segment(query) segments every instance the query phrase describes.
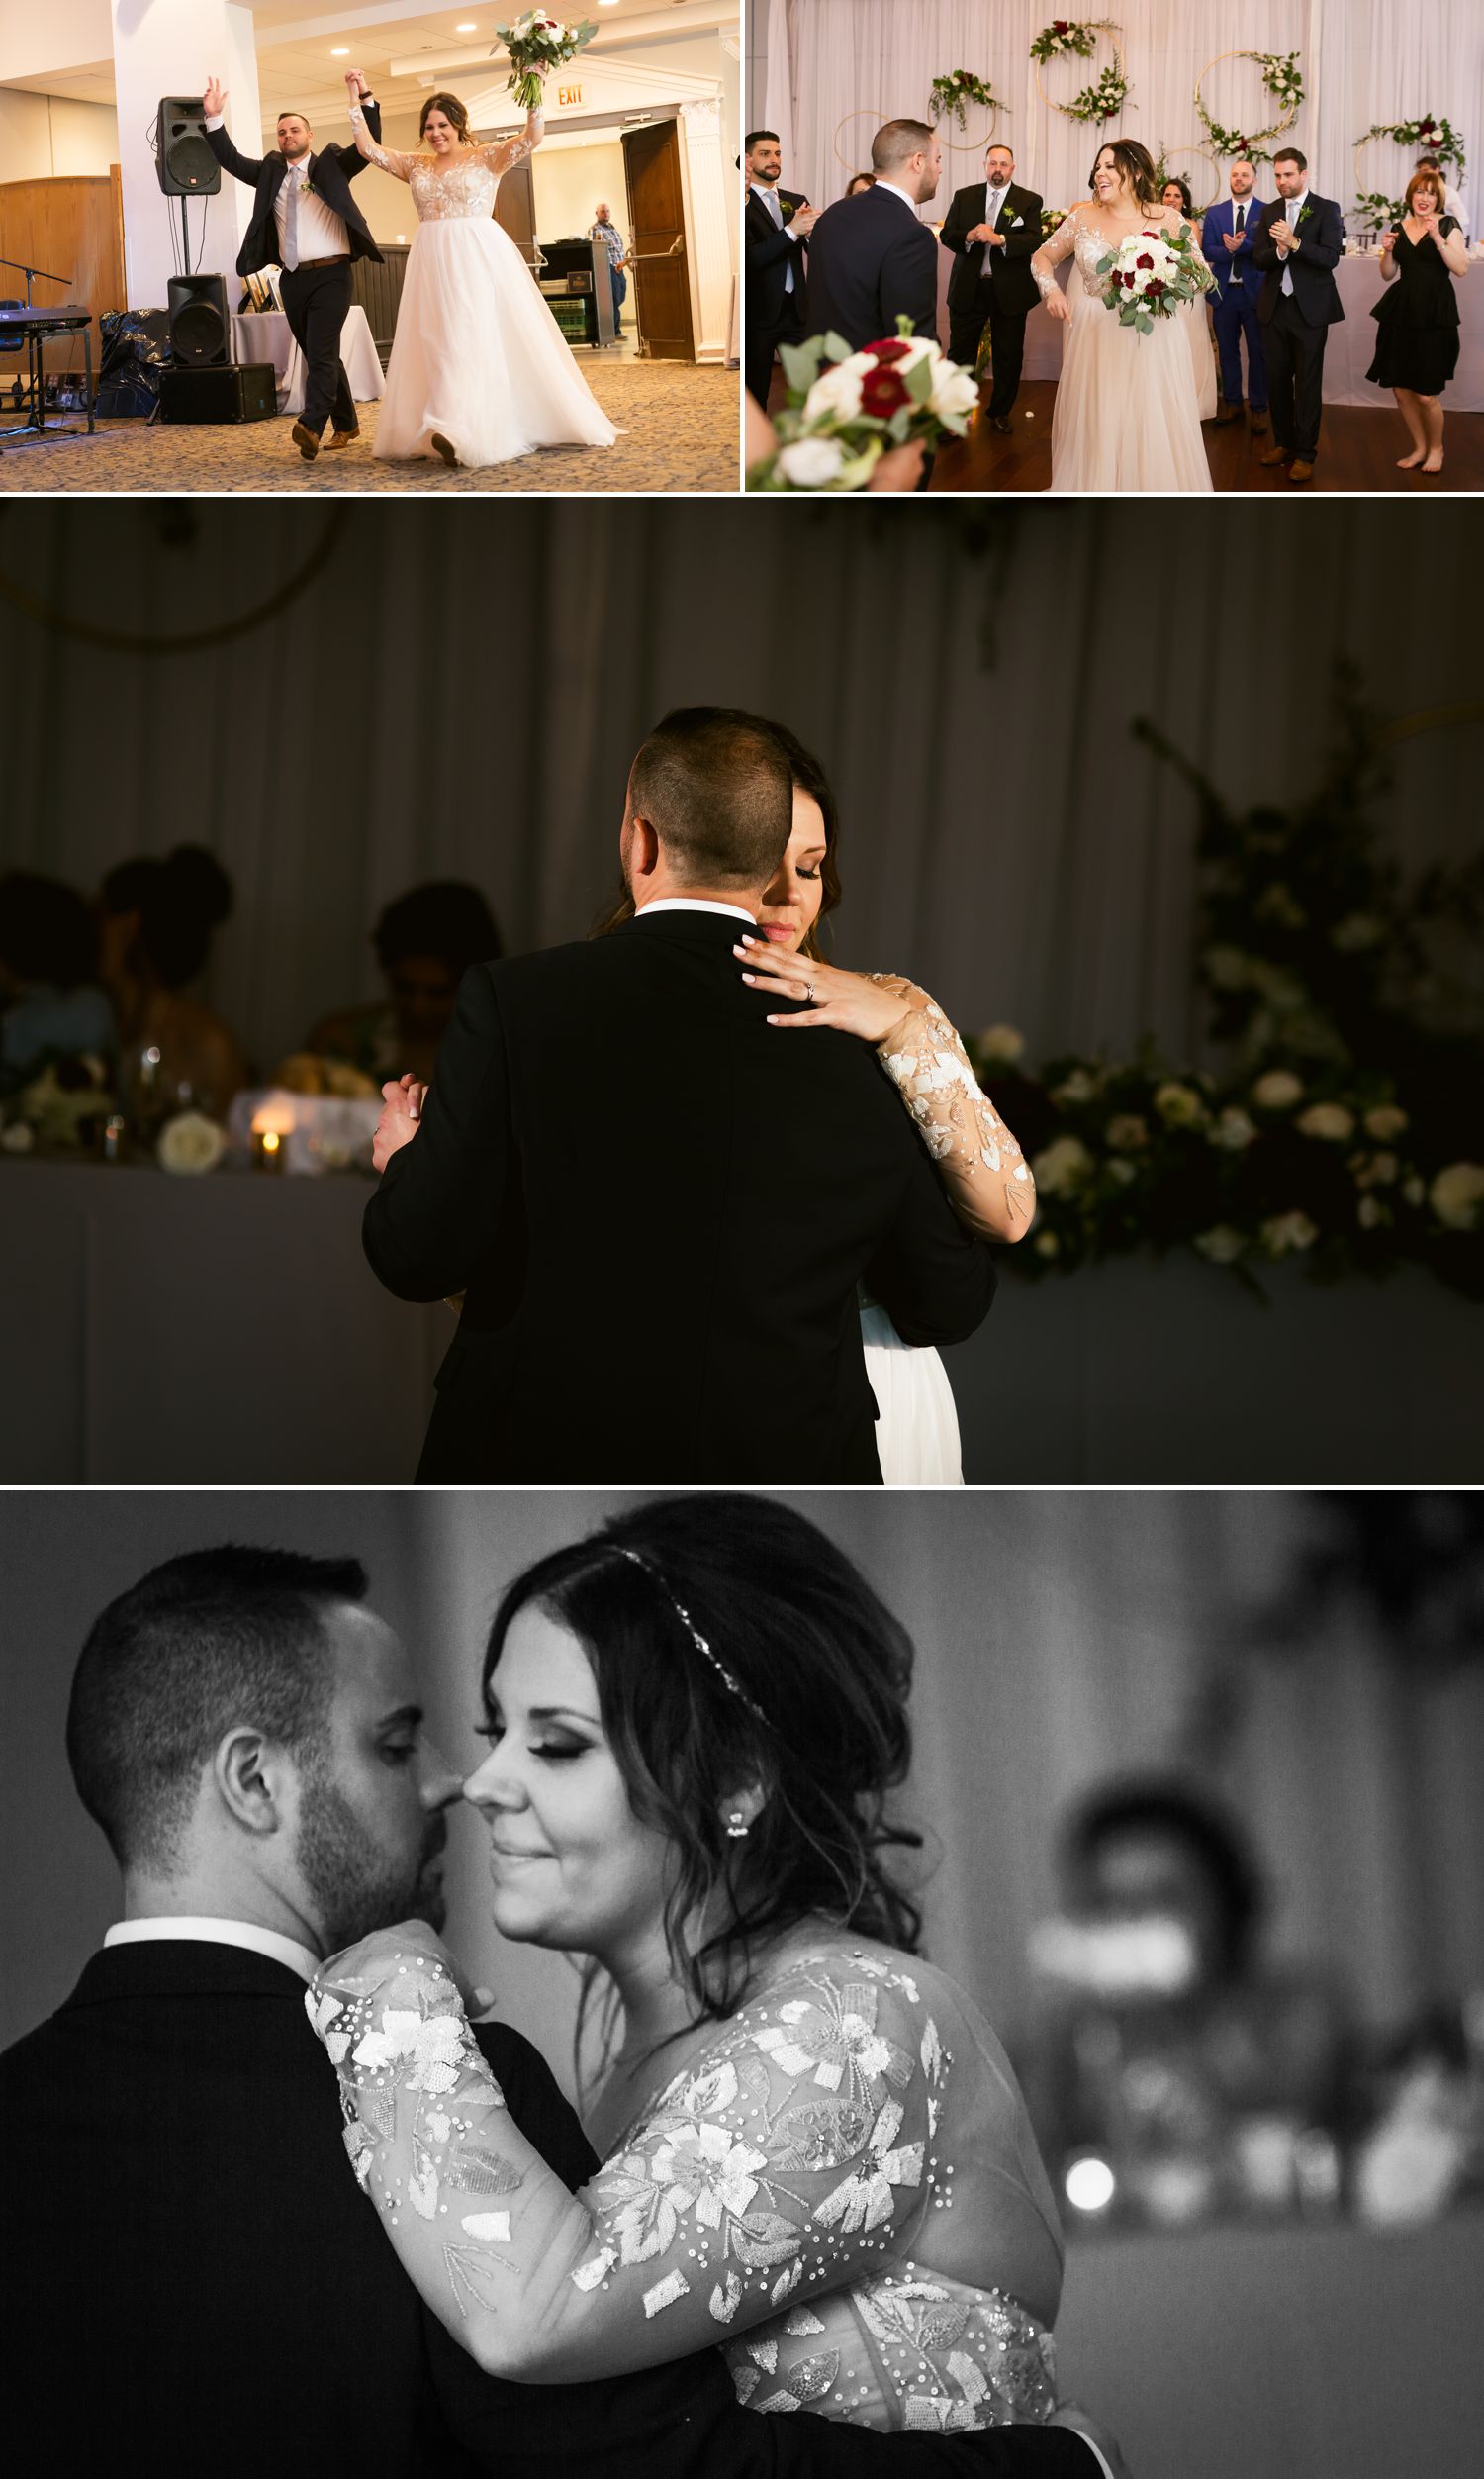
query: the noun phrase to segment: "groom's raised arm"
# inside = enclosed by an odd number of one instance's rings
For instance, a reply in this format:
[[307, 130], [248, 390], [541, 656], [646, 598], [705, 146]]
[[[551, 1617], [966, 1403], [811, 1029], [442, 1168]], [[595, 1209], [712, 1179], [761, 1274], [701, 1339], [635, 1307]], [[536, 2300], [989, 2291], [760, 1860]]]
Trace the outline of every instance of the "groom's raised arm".
[[980, 1326], [992, 1303], [997, 1278], [988, 1249], [957, 1218], [924, 1149], [912, 1138], [913, 1160], [897, 1214], [863, 1277], [867, 1292], [886, 1309], [904, 1343], [915, 1346], [950, 1344], [966, 1339]]
[[363, 1244], [370, 1264], [384, 1286], [399, 1297], [417, 1302], [435, 1302], [467, 1288], [473, 1272], [495, 1250], [510, 1208], [516, 1172], [504, 1037], [495, 988], [488, 966], [475, 966], [460, 984], [453, 1019], [438, 1051], [434, 1076], [416, 1136], [393, 1155], [363, 1217]]

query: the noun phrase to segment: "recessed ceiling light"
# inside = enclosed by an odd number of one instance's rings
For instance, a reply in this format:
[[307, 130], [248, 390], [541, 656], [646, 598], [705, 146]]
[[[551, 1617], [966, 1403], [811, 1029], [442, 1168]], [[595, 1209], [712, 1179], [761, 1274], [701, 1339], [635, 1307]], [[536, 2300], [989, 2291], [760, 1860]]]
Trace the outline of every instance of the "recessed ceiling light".
[[339, 57], [348, 56], [349, 47], [341, 47], [339, 48], [332, 48], [330, 56], [335, 57]]
[[471, 34], [478, 31], [476, 25], [472, 23], [461, 23], [456, 26], [454, 31], [460, 34]]

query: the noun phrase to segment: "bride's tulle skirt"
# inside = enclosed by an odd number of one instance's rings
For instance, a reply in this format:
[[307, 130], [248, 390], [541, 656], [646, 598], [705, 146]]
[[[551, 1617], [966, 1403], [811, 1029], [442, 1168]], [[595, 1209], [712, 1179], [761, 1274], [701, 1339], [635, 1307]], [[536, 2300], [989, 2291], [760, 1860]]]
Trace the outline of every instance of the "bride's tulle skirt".
[[963, 1483], [960, 1435], [953, 1393], [944, 1364], [935, 1349], [905, 1346], [884, 1309], [871, 1304], [861, 1309], [862, 1335], [867, 1374], [878, 1404], [877, 1445], [884, 1483], [899, 1486]]
[[570, 443], [609, 446], [618, 433], [590, 391], [514, 241], [493, 218], [449, 218], [420, 222], [412, 242], [376, 437], [376, 457], [393, 460], [436, 456], [430, 440], [436, 431], [451, 441], [461, 466], [484, 467], [524, 455], [540, 447]]
[[1127, 327], [1094, 296], [1074, 286], [1054, 416], [1052, 448], [1054, 492], [1211, 492], [1213, 488], [1201, 430], [1191, 318], [1184, 310], [1158, 321], [1149, 336]]

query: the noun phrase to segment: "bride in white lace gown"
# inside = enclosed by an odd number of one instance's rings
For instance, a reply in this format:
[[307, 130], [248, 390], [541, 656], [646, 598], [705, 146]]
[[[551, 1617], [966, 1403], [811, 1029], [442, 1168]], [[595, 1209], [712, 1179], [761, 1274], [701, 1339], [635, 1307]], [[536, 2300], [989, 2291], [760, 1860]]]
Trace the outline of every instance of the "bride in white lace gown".
[[[1053, 492], [1211, 492], [1187, 312], [1157, 319], [1149, 335], [1121, 323], [1103, 304], [1097, 261], [1137, 232], [1176, 233], [1184, 226], [1197, 261], [1204, 265], [1194, 234], [1182, 215], [1158, 203], [1153, 160], [1138, 142], [1120, 140], [1102, 147], [1092, 173], [1093, 198], [1076, 204], [1030, 263], [1051, 317], [1067, 325], [1053, 424]], [[1064, 296], [1054, 270], [1075, 253], [1068, 291]]]
[[516, 245], [493, 216], [500, 177], [529, 156], [543, 135], [542, 115], [532, 112], [520, 137], [485, 147], [471, 142], [464, 106], [455, 97], [439, 93], [424, 104], [420, 126], [427, 151], [398, 153], [372, 140], [354, 94], [350, 116], [358, 152], [408, 185], [417, 214], [377, 430], [375, 455], [392, 461], [435, 456], [452, 466], [486, 467], [563, 443], [610, 446], [618, 432], [594, 399]]

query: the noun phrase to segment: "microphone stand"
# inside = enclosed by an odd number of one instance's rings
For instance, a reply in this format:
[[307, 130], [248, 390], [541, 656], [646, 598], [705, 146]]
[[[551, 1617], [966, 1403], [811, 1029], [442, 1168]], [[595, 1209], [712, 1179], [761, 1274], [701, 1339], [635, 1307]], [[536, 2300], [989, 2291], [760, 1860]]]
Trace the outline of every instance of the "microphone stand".
[[[33, 421], [0, 431], [0, 439], [45, 431], [45, 379], [41, 355], [41, 339], [28, 335], [28, 358], [32, 367]], [[71, 276], [64, 277], [34, 266], [0, 257], [0, 265], [22, 273], [26, 280], [26, 307], [29, 313], [33, 307], [33, 280], [38, 277], [60, 286], [65, 291], [75, 281]]]

